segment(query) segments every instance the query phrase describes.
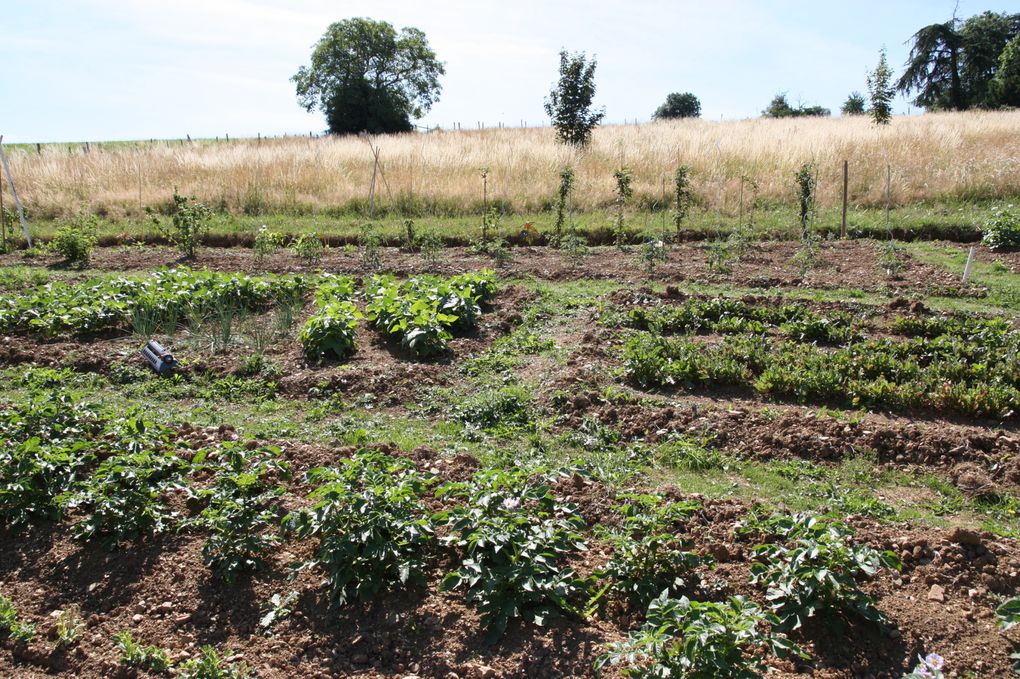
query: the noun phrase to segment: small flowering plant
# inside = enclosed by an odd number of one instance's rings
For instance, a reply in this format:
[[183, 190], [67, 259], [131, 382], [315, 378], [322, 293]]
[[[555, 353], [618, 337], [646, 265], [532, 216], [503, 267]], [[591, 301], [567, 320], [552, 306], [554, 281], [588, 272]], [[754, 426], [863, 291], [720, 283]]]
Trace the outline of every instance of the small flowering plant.
[[905, 674], [902, 679], [944, 679], [945, 676], [942, 671], [944, 663], [944, 658], [936, 653], [931, 653], [926, 656], [918, 656], [918, 663], [911, 673]]

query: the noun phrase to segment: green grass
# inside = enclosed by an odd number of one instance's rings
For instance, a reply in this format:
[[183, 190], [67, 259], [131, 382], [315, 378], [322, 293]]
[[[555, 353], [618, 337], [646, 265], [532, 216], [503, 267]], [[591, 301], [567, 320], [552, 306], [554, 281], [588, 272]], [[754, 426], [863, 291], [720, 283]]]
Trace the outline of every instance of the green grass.
[[[210, 221], [210, 236], [213, 240], [250, 243], [259, 227], [265, 224], [272, 230], [291, 235], [315, 231], [335, 244], [356, 241], [363, 225], [372, 222], [386, 244], [402, 243], [405, 236], [405, 219], [413, 219], [417, 233], [432, 231], [452, 243], [472, 242], [481, 234], [481, 211], [467, 207], [436, 214], [424, 208], [413, 213], [390, 213], [382, 206], [371, 218], [365, 206], [330, 209], [316, 214], [293, 214], [272, 211], [262, 214], [242, 215], [219, 212]], [[883, 209], [853, 209], [848, 218], [848, 234], [852, 237], [886, 237], [891, 233], [898, 238], [943, 238], [953, 240], [975, 240], [980, 237], [980, 226], [988, 217], [995, 202], [956, 202], [915, 204], [893, 209], [890, 214], [891, 232]], [[753, 227], [747, 227], [749, 217], [711, 211], [694, 210], [684, 227], [684, 239], [710, 239], [724, 237], [742, 225], [757, 239], [794, 239], [800, 236], [799, 216], [793, 204], [765, 206], [755, 213]], [[116, 221], [103, 220], [99, 228], [100, 242], [106, 244], [158, 237], [161, 232], [151, 219], [130, 218]], [[670, 212], [644, 206], [627, 214], [627, 225], [635, 242], [664, 233], [674, 234]], [[550, 211], [534, 213], [502, 215], [496, 230], [499, 235], [514, 238], [519, 236], [524, 225], [530, 222], [540, 234], [552, 234], [555, 215]], [[573, 214], [573, 220], [580, 232], [597, 242], [610, 242], [613, 215], [609, 209]], [[839, 236], [841, 209], [826, 208], [818, 211], [810, 229], [819, 235]], [[31, 219], [32, 234], [45, 241], [55, 234], [59, 220]]]
[[[996, 261], [981, 261], [976, 256], [971, 268], [969, 281], [976, 286], [987, 288], [989, 296], [979, 300], [961, 299], [953, 301], [953, 306], [959, 310], [968, 311], [990, 306], [1013, 311], [1020, 311], [1020, 275], [1012, 273], [1008, 267]], [[962, 277], [968, 254], [968, 247], [921, 242], [902, 244], [908, 251], [920, 260], [947, 270]]]

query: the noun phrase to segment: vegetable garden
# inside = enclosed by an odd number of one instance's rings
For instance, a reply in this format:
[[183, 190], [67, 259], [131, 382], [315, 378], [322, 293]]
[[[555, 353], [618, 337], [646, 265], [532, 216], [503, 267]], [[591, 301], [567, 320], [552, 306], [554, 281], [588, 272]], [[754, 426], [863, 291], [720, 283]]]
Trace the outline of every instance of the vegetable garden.
[[[853, 240], [818, 245], [818, 261], [855, 261], [835, 274], [860, 283], [821, 285], [783, 243], [736, 255], [726, 271], [712, 267], [718, 253], [662, 244], [644, 271], [640, 253], [610, 247], [583, 254], [522, 248], [494, 272], [491, 251], [374, 248], [370, 257], [330, 251], [314, 261], [238, 250], [198, 251], [189, 269], [161, 249], [99, 249], [88, 272], [5, 254], [0, 296], [0, 667], [1, 675], [236, 677], [337, 676], [392, 677], [820, 677], [1007, 676], [1013, 669], [1020, 605], [1020, 439], [1016, 432], [1020, 381], [1015, 301], [1020, 279], [1011, 257], [981, 250], [977, 281], [957, 282], [958, 245], [904, 245], [884, 261], [880, 244]], [[148, 338], [158, 338], [179, 360], [177, 371], [157, 376], [136, 352]]]

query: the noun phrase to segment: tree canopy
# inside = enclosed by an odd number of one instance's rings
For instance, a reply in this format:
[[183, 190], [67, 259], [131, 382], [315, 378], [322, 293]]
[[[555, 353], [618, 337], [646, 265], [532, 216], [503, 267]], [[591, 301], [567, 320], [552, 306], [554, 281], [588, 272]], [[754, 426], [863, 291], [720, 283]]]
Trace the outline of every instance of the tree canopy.
[[842, 115], [862, 115], [866, 113], [866, 99], [860, 92], [854, 91], [847, 98], [841, 108]]
[[963, 110], [973, 107], [991, 107], [1003, 104], [994, 98], [990, 84], [999, 68], [1000, 57], [1007, 44], [1020, 33], [1020, 14], [1007, 14], [984, 12], [962, 22], [956, 19], [923, 27], [911, 37], [912, 47], [903, 74], [896, 84], [897, 89], [906, 94], [915, 94], [914, 103], [929, 110]]
[[774, 118], [813, 116], [824, 117], [830, 115], [830, 110], [821, 106], [808, 106], [801, 104], [796, 107], [791, 106], [788, 101], [785, 93], [780, 93], [775, 96], [766, 109], [762, 111], [762, 117]]
[[596, 66], [596, 59], [587, 60], [583, 52], [571, 55], [565, 50], [560, 52], [559, 80], [553, 87], [545, 101], [544, 107], [561, 142], [577, 146], [585, 146], [589, 143], [593, 130], [605, 116], [604, 108], [594, 108], [592, 104], [595, 92], [594, 74]]
[[693, 93], [687, 92], [682, 93], [672, 93], [668, 95], [665, 103], [658, 107], [652, 117], [658, 119], [700, 117], [701, 113], [701, 105], [699, 99]]
[[311, 111], [316, 108], [325, 113], [329, 131], [335, 134], [400, 132], [413, 130], [412, 120], [425, 114], [438, 99], [441, 88], [438, 78], [445, 73], [443, 65], [429, 46], [425, 34], [417, 28], [404, 28], [398, 33], [390, 23], [363, 18], [353, 18], [332, 23], [313, 48], [310, 66], [302, 66], [292, 78], [300, 105]]

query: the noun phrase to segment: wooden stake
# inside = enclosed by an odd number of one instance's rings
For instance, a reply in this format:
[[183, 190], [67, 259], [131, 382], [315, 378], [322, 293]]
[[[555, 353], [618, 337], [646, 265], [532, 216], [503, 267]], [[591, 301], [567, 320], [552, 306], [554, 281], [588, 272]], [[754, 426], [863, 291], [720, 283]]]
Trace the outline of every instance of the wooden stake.
[[16, 190], [15, 184], [9, 168], [2, 144], [3, 135], [0, 135], [0, 162], [6, 175], [10, 185], [15, 204], [23, 230], [27, 245], [30, 249], [32, 246], [32, 241], [22, 206]]
[[843, 166], [843, 192], [842, 213], [841, 228], [840, 235], [841, 239], [846, 239], [847, 235], [847, 221], [848, 199], [848, 161], [844, 159]]

